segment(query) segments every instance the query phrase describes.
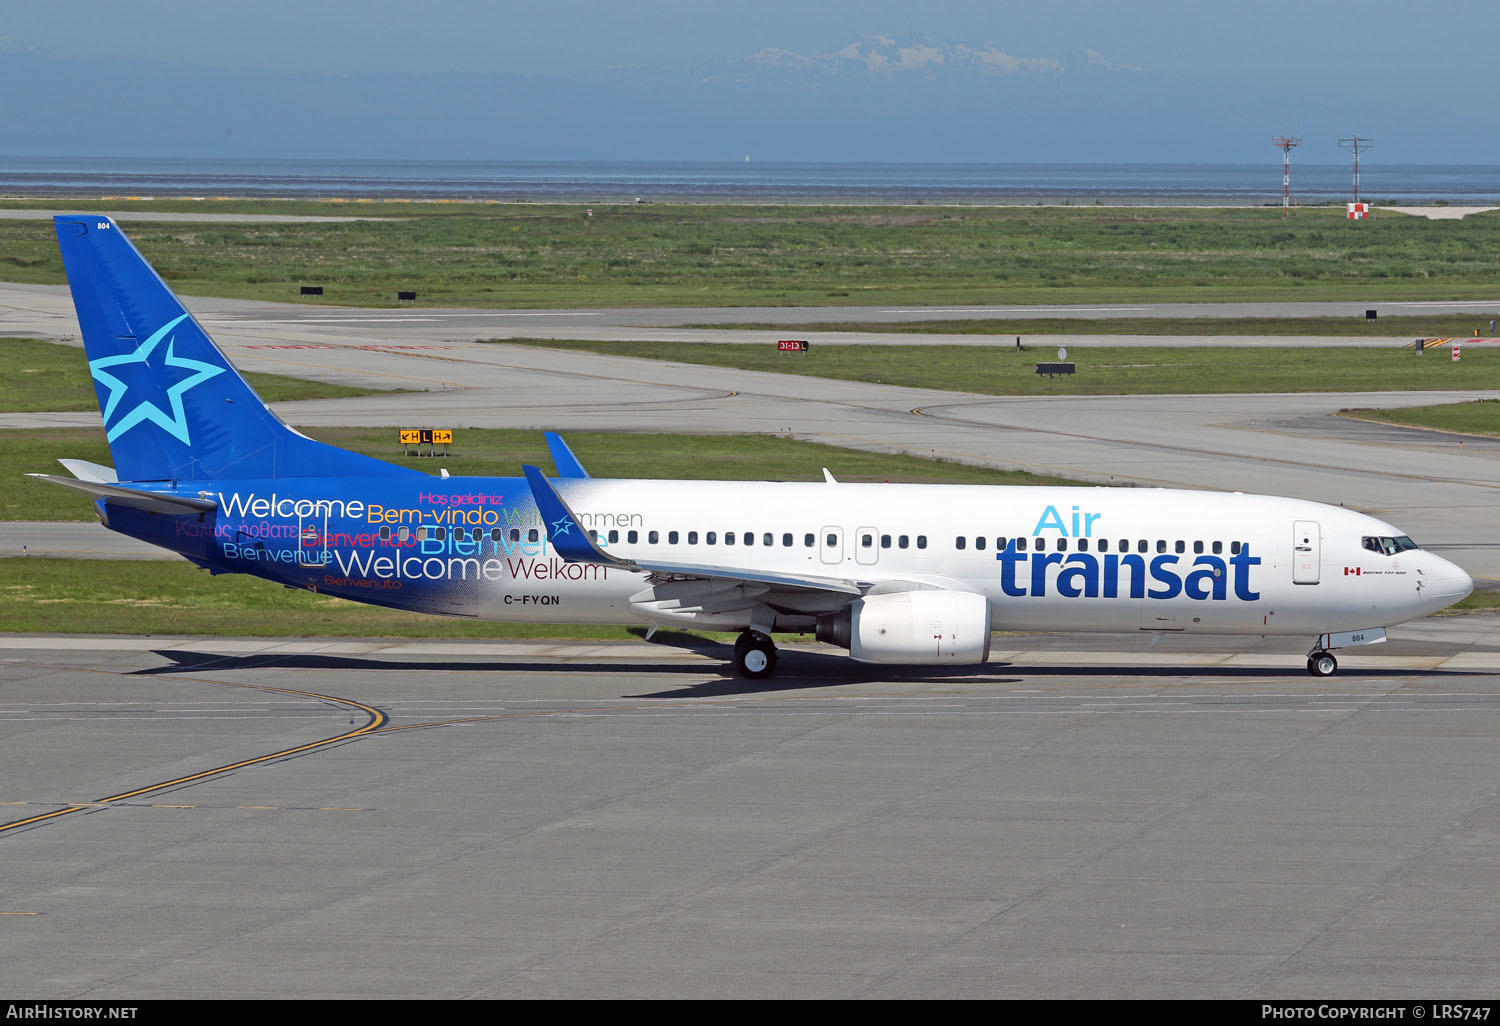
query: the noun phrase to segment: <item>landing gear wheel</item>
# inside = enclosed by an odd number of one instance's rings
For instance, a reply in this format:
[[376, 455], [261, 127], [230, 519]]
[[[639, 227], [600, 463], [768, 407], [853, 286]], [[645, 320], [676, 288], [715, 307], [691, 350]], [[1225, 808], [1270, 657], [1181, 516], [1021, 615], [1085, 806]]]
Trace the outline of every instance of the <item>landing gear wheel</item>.
[[1308, 658], [1307, 667], [1310, 674], [1317, 677], [1331, 677], [1337, 670], [1337, 661], [1331, 653], [1324, 651], [1312, 653]]
[[747, 631], [739, 636], [734, 647], [734, 664], [736, 672], [739, 676], [749, 679], [764, 679], [770, 677], [774, 671], [777, 661], [777, 653], [774, 643], [770, 637], [758, 631]]

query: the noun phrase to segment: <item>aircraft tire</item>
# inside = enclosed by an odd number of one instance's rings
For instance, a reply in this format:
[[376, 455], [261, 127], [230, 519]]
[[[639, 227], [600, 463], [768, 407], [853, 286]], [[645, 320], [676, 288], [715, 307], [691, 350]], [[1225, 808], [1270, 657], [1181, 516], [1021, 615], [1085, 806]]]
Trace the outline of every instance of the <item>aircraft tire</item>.
[[1328, 651], [1316, 652], [1309, 656], [1307, 663], [1308, 672], [1312, 675], [1318, 677], [1331, 677], [1336, 673], [1338, 664], [1336, 658]]
[[773, 675], [777, 661], [777, 651], [773, 641], [767, 636], [757, 631], [745, 631], [736, 641], [734, 651], [734, 664], [737, 675], [747, 679], [764, 679]]

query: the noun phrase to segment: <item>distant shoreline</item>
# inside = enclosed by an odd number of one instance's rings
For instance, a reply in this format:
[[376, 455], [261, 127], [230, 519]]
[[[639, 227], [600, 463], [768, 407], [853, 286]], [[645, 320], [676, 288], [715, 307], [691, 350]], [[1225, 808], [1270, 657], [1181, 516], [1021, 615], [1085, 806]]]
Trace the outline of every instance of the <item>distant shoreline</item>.
[[[1281, 205], [1280, 162], [1233, 165], [1057, 164], [913, 164], [756, 162], [491, 162], [434, 160], [42, 157], [0, 157], [0, 195], [17, 199], [295, 200], [316, 201], [633, 204], [637, 202], [765, 205], [930, 206], [1076, 206], [1267, 207]], [[1500, 199], [1500, 165], [1366, 165], [1361, 195], [1379, 207], [1447, 203], [1457, 206], [1495, 205]], [[1347, 202], [1352, 185], [1348, 166], [1336, 164], [1293, 164], [1292, 199], [1297, 205], [1313, 207]]]

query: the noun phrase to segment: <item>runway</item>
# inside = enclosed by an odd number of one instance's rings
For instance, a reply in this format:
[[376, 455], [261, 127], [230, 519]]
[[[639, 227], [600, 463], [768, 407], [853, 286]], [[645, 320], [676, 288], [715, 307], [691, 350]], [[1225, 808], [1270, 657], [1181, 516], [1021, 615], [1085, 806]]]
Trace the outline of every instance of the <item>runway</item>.
[[996, 659], [979, 671], [919, 674], [858, 667], [821, 646], [790, 646], [781, 679], [756, 684], [726, 676], [716, 656], [667, 645], [10, 637], [0, 640], [0, 743], [7, 755], [0, 814], [31, 825], [0, 830], [0, 989], [32, 998], [321, 997], [1365, 997], [1487, 993], [1500, 971], [1500, 904], [1492, 887], [1500, 829], [1500, 617], [1462, 617], [1401, 627], [1386, 647], [1330, 681], [1307, 677], [1290, 642], [1224, 646], [1224, 640], [998, 637]]

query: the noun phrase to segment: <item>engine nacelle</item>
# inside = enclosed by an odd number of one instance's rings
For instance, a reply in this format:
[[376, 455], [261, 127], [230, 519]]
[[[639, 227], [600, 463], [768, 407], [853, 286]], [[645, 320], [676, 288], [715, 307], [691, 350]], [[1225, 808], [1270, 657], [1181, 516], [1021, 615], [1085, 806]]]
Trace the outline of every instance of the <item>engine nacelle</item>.
[[990, 611], [988, 598], [976, 593], [935, 590], [923, 590], [866, 596], [839, 613], [819, 618], [817, 638], [849, 648], [851, 657], [862, 662], [915, 665], [946, 664], [971, 665], [986, 662], [990, 648]]

